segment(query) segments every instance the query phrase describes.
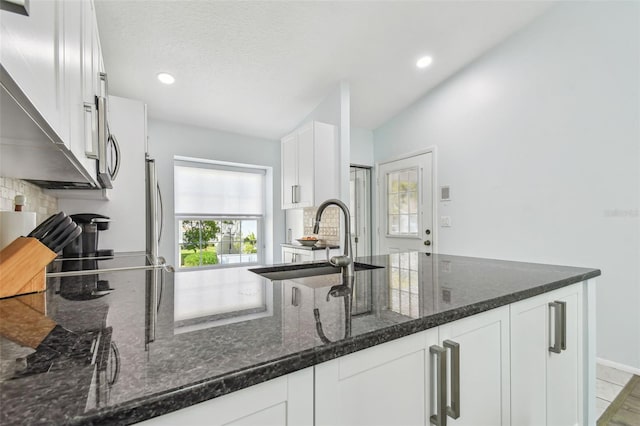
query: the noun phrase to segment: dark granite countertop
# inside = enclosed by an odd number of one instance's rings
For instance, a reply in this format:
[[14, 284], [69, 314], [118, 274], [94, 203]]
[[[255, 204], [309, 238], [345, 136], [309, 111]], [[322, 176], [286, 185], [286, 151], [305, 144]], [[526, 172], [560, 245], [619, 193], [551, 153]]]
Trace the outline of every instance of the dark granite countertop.
[[281, 246], [284, 247], [313, 251], [318, 250], [324, 250], [328, 247], [330, 249], [338, 249], [341, 247], [338, 245], [331, 245], [333, 244], [325, 245], [303, 246], [302, 244], [296, 243], [282, 243]]
[[[600, 270], [411, 252], [358, 259], [384, 268], [360, 271], [345, 292], [340, 274], [271, 282], [245, 269], [189, 271], [172, 274], [137, 270], [85, 276], [48, 278], [48, 292], [0, 300], [0, 424], [121, 424], [132, 423], [173, 411], [368, 347], [600, 275]], [[100, 268], [142, 265], [145, 260], [132, 256], [100, 261]], [[313, 313], [314, 307], [320, 312], [322, 337], [318, 334]], [[293, 286], [303, 302], [291, 305]]]

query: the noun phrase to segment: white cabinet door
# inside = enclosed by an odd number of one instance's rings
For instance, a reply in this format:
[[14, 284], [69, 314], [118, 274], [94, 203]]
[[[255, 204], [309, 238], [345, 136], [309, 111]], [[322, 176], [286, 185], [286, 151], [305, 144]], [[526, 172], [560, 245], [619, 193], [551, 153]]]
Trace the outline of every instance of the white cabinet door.
[[61, 60], [59, 47], [60, 39], [59, 27], [61, 20], [61, 2], [56, 0], [47, 1], [29, 1], [29, 17], [4, 10], [0, 10], [0, 62], [7, 72], [55, 132], [62, 138], [63, 110], [63, 88]]
[[286, 426], [313, 425], [313, 368], [311, 367], [220, 397], [177, 411], [139, 423], [146, 426], [164, 426], [187, 425], [192, 426], [205, 425], [210, 426], [221, 425]]
[[[582, 424], [583, 377], [581, 373], [583, 368], [582, 333], [582, 284], [577, 284], [516, 303], [511, 305], [511, 337], [512, 421], [513, 425], [571, 425]], [[559, 325], [560, 335], [556, 336], [555, 329]], [[564, 333], [564, 346], [562, 343]]]
[[90, 1], [65, 1], [63, 5], [64, 26], [63, 31], [64, 42], [63, 47], [64, 69], [65, 107], [65, 121], [66, 132], [65, 144], [80, 164], [95, 181], [97, 179], [95, 159], [87, 157], [87, 149], [92, 147], [94, 136], [92, 125], [94, 110], [91, 103], [85, 101], [85, 56], [92, 53], [91, 48], [85, 53], [84, 27], [87, 13], [94, 19]]
[[282, 263], [294, 263], [294, 260], [293, 249], [286, 248], [282, 248]]
[[[445, 348], [447, 339], [459, 345], [459, 383], [456, 377], [452, 351], [448, 351], [447, 373], [448, 379], [447, 404], [452, 407], [458, 405], [459, 415], [457, 419], [451, 416], [447, 418], [447, 425], [494, 426], [510, 424], [510, 410], [509, 397], [510, 393], [509, 360], [509, 308], [505, 306], [446, 324], [439, 327], [439, 339]], [[452, 392], [457, 384], [459, 388], [459, 400]]]
[[296, 132], [283, 138], [281, 142], [281, 166], [282, 174], [281, 178], [282, 182], [282, 208], [285, 209], [294, 207], [294, 203], [295, 189], [298, 184], [298, 156], [297, 152], [298, 150], [297, 137]]
[[314, 261], [314, 252], [307, 250], [302, 250], [286, 247], [282, 247], [282, 263], [296, 263]]
[[296, 207], [310, 207], [314, 205], [314, 193], [315, 189], [314, 174], [315, 167], [321, 166], [315, 164], [314, 147], [314, 123], [312, 122], [299, 129], [297, 133], [298, 139], [297, 161], [298, 165], [298, 194]]
[[339, 198], [339, 160], [335, 125], [317, 122], [309, 122], [281, 140], [282, 204], [282, 209], [310, 207], [317, 205], [328, 198]]
[[432, 329], [389, 342], [320, 364], [316, 366], [316, 425], [346, 425], [352, 426], [361, 425], [371, 426], [378, 425], [428, 425], [427, 411], [430, 398], [427, 383], [430, 383], [429, 356], [429, 347], [437, 343], [438, 337], [438, 329]]

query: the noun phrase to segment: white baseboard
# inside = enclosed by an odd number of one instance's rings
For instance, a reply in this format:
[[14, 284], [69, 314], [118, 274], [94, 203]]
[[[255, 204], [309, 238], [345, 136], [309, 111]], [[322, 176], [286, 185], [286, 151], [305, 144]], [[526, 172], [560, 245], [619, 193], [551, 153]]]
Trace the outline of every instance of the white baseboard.
[[640, 376], [640, 369], [612, 361], [601, 358], [596, 358], [597, 365], [599, 364], [616, 369]]

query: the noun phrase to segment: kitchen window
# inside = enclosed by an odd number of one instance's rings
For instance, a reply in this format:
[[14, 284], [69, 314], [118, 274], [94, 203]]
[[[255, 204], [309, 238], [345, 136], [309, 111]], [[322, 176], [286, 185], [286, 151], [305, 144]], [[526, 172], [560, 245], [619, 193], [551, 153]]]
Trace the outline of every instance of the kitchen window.
[[234, 266], [244, 266], [263, 263], [264, 233], [265, 191], [266, 169], [257, 167], [244, 167], [225, 163], [176, 160], [174, 164], [174, 192], [177, 239], [178, 263], [180, 268], [216, 268]]

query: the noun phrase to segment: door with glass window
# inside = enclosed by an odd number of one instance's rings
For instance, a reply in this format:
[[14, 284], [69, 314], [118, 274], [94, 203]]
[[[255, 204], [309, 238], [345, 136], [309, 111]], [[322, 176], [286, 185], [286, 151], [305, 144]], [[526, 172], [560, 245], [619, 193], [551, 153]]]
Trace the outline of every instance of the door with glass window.
[[430, 152], [394, 161], [380, 164], [378, 171], [378, 196], [380, 208], [379, 217], [379, 253], [384, 254], [412, 250], [416, 250], [424, 252], [432, 252], [434, 231], [433, 226], [433, 197], [432, 154]]

